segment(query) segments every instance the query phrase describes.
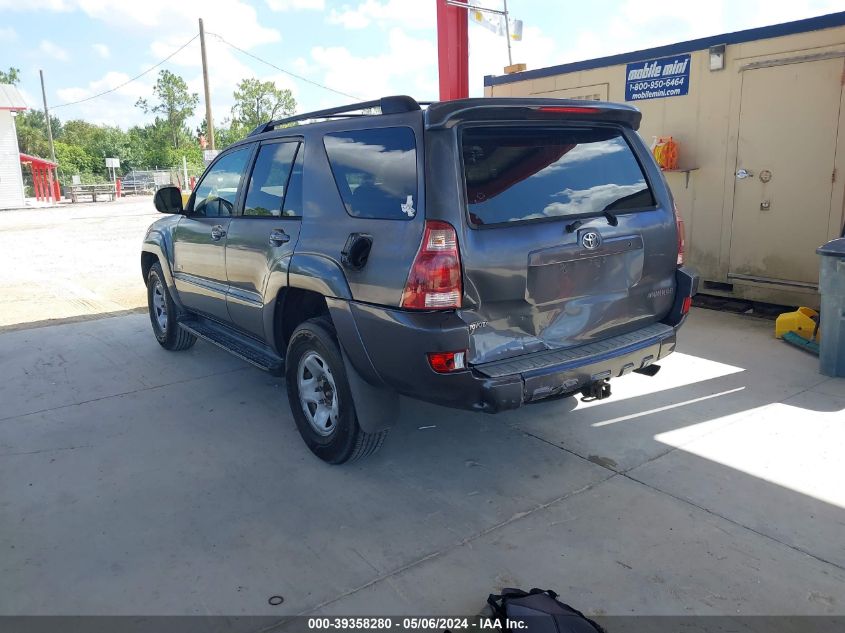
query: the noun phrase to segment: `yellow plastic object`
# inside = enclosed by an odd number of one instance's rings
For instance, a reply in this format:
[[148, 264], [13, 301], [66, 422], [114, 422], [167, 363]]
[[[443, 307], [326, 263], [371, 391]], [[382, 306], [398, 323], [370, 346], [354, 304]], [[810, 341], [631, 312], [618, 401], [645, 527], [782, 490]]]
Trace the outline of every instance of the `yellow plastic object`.
[[184, 209], [187, 205], [188, 201], [192, 192], [191, 190], [182, 190], [181, 193], [183, 207]]
[[776, 338], [782, 338], [786, 332], [793, 332], [808, 340], [815, 340], [817, 343], [820, 339], [820, 331], [816, 333], [815, 338], [813, 334], [816, 329], [816, 325], [818, 318], [818, 313], [813, 309], [806, 307], [799, 307], [797, 311], [785, 313], [778, 316], [776, 320], [775, 331]]

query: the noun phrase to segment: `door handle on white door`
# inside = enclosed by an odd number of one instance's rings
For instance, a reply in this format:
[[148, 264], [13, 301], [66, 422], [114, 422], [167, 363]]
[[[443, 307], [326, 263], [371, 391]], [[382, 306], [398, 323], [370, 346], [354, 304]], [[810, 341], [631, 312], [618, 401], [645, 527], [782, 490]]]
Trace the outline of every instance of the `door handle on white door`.
[[739, 179], [745, 179], [751, 177], [753, 177], [754, 173], [749, 170], [743, 169], [739, 169], [736, 173], [736, 178]]

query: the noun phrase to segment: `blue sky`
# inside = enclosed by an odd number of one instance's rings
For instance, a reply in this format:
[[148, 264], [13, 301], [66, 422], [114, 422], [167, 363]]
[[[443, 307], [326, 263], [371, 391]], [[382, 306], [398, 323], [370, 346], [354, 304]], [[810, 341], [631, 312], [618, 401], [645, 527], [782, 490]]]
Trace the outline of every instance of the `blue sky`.
[[[44, 69], [50, 107], [63, 120], [78, 118], [125, 127], [145, 121], [147, 117], [133, 105], [139, 97], [149, 96], [157, 70], [103, 97], [65, 107], [59, 106], [113, 88], [168, 56], [197, 33], [197, 18], [202, 17], [209, 32], [280, 67], [341, 92], [367, 99], [387, 94], [410, 94], [422, 100], [437, 98], [435, 0], [133, 0], [122, 2], [102, 0], [0, 0], [0, 69], [14, 66], [22, 69], [22, 91], [30, 106], [41, 108], [38, 69]], [[673, 3], [662, 0], [508, 0], [512, 17], [524, 20], [524, 41], [514, 45], [514, 60], [535, 68], [844, 10], [845, 0], [750, 0], [740, 3], [717, 0]], [[234, 86], [242, 77], [257, 77], [293, 90], [302, 111], [348, 102], [350, 98], [298, 80], [233, 49], [210, 34], [208, 44], [214, 117], [217, 122], [229, 116]], [[500, 74], [507, 61], [505, 40], [481, 27], [470, 24], [470, 94], [480, 97], [485, 74]], [[162, 66], [183, 76], [192, 90], [202, 95], [199, 41], [194, 41]], [[501, 0], [479, 0], [479, 4], [501, 8]], [[202, 102], [194, 121], [202, 117]]]

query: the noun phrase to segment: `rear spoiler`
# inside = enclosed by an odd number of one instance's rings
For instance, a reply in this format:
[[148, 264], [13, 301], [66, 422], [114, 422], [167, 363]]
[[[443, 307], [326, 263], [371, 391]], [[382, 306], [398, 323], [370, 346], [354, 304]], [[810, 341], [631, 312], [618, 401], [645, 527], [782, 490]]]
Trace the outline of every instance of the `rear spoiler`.
[[581, 120], [619, 123], [634, 130], [638, 129], [641, 119], [641, 112], [632, 106], [599, 101], [573, 100], [541, 98], [473, 98], [433, 103], [424, 111], [425, 123], [427, 129], [448, 128], [465, 121], [481, 122], [486, 121], [538, 121]]

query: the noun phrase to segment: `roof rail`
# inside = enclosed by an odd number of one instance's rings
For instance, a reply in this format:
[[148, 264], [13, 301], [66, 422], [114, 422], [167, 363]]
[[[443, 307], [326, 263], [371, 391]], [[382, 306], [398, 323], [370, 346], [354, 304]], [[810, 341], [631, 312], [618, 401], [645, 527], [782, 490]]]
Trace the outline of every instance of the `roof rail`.
[[339, 118], [344, 115], [353, 117], [355, 112], [370, 108], [380, 108], [382, 114], [395, 114], [415, 111], [421, 109], [419, 103], [410, 96], [400, 95], [398, 96], [387, 96], [379, 99], [300, 114], [285, 118], [270, 121], [255, 128], [248, 136], [252, 136], [273, 130], [278, 126], [310, 119], [321, 118]]

